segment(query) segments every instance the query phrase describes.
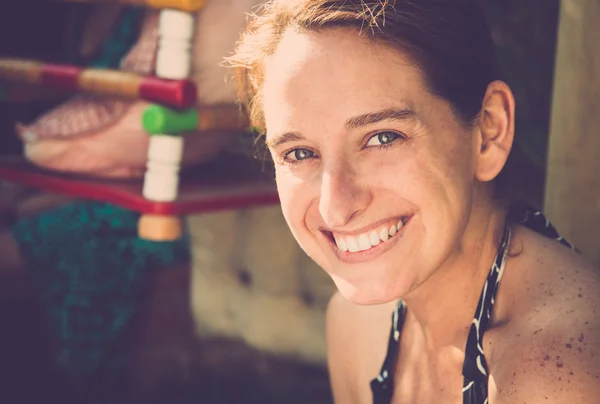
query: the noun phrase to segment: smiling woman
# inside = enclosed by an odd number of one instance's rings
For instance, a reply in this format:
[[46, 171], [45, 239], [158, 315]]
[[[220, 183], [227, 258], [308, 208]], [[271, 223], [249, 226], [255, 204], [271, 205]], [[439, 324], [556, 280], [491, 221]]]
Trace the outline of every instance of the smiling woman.
[[264, 134], [274, 161], [283, 214], [298, 243], [333, 279], [339, 291], [328, 308], [328, 356], [335, 400], [341, 403], [510, 403], [517, 402], [540, 403], [552, 396], [554, 403], [592, 403], [600, 393], [600, 367], [592, 356], [600, 354], [600, 323], [592, 308], [597, 305], [598, 272], [565, 242], [539, 211], [519, 203], [504, 207], [495, 197], [493, 183], [505, 164], [513, 143], [515, 106], [512, 90], [500, 79], [488, 30], [475, 0], [275, 0], [267, 2], [254, 18], [229, 62], [235, 67], [242, 102], [248, 107], [254, 124]]

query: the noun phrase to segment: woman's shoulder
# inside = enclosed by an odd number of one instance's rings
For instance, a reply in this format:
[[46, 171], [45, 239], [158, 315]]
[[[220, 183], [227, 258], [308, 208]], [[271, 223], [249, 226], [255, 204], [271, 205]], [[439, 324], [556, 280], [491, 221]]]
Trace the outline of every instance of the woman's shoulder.
[[505, 321], [494, 334], [494, 348], [491, 360], [491, 372], [496, 383], [497, 403], [527, 402], [536, 403], [551, 397], [557, 404], [570, 402], [587, 403], [595, 402], [600, 393], [600, 317], [596, 311], [600, 309], [600, 271], [573, 251], [557, 242], [523, 228], [515, 230], [509, 265], [499, 291], [500, 315]]
[[357, 305], [348, 301], [337, 291], [331, 299], [327, 311], [327, 341], [328, 361], [332, 387], [337, 402], [351, 403], [356, 402], [367, 402], [371, 400], [368, 381], [376, 377], [384, 360], [388, 343], [388, 339], [392, 325], [392, 314], [397, 304], [394, 302], [381, 305], [365, 306]]

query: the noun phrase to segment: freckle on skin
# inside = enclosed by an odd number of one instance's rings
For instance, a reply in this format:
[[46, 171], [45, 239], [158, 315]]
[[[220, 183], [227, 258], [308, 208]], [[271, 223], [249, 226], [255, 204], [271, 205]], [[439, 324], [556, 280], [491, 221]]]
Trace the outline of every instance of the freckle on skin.
[[584, 338], [584, 334], [582, 332], [578, 339], [579, 342], [583, 342]]
[[[558, 362], [556, 365], [556, 367], [560, 369], [560, 368], [564, 368], [562, 367], [564, 366], [562, 362]], [[560, 380], [561, 380], [560, 376], [559, 379]]]
[[568, 347], [569, 349], [572, 348], [572, 344], [571, 343], [568, 343], [565, 345], [567, 349]]
[[550, 360], [550, 355], [546, 354], [543, 358], [544, 361], [546, 361]]

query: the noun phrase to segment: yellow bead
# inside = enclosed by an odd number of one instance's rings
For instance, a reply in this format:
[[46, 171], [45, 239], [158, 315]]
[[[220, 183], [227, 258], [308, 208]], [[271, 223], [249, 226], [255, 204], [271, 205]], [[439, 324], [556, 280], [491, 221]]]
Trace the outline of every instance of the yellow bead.
[[168, 8], [176, 9], [184, 11], [192, 12], [197, 11], [203, 7], [205, 3], [205, 0], [146, 0], [148, 6], [155, 8], [163, 9]]

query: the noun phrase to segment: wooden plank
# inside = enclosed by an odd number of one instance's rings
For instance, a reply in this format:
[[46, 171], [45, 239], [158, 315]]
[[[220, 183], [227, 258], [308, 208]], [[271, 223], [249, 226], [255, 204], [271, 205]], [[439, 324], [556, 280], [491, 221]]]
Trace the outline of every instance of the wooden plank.
[[561, 4], [554, 91], [548, 160], [548, 167], [545, 198], [545, 211], [563, 235], [572, 240], [579, 249], [600, 266], [600, 57], [598, 41], [600, 37], [600, 25], [597, 20], [600, 15], [600, 0], [563, 0]]

